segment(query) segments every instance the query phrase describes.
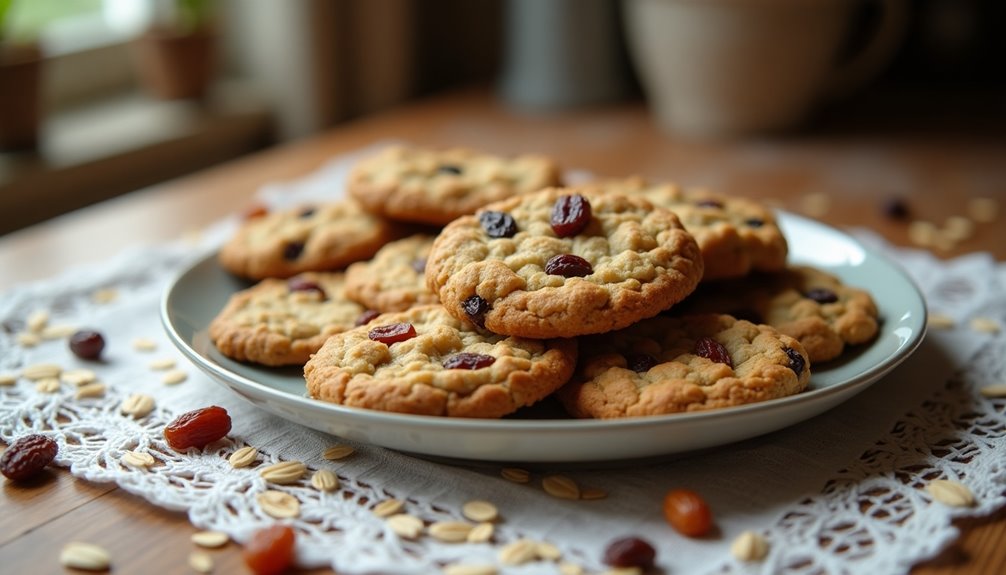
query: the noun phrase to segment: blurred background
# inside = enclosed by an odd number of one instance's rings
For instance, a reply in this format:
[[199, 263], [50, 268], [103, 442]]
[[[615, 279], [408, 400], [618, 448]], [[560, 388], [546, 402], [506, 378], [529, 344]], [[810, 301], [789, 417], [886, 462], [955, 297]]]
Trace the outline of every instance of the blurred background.
[[[483, 89], [520, 114], [548, 114], [627, 102], [649, 105], [672, 138], [677, 127], [660, 111], [662, 94], [646, 44], [690, 41], [684, 14], [676, 12], [667, 26], [642, 10], [664, 10], [664, 1], [694, 9], [693, 0], [0, 0], [0, 235], [77, 208], [167, 180], [445, 90]], [[832, 0], [842, 14], [834, 45], [826, 48], [827, 66], [855, 65], [867, 49], [877, 52], [855, 81], [831, 91], [814, 75], [812, 103], [782, 126], [707, 129], [707, 135], [721, 138], [788, 137], [795, 132], [966, 130], [1003, 142], [1006, 126], [1006, 4], [992, 0]], [[677, 43], [670, 48], [691, 68], [727, 70], [695, 45]], [[803, 0], [717, 0], [713, 3], [737, 15], [742, 5], [788, 3], [818, 11], [822, 4]], [[738, 20], [704, 37], [731, 38], [741, 35]], [[809, 30], [810, 37], [822, 34], [793, 19], [782, 30]], [[747, 85], [766, 86], [775, 82], [755, 80]], [[717, 100], [702, 92], [699, 103]], [[880, 48], [870, 48], [884, 31]], [[717, 105], [737, 107], [727, 98]]]

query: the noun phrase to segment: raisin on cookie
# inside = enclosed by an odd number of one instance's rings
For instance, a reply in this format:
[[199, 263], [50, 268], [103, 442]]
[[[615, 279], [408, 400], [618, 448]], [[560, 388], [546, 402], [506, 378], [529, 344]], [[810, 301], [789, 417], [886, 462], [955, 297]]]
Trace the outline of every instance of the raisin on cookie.
[[365, 211], [355, 201], [345, 200], [334, 203], [299, 207], [295, 209], [275, 212], [245, 221], [220, 251], [219, 260], [224, 268], [237, 275], [253, 279], [289, 277], [307, 271], [326, 271], [342, 268], [351, 263], [371, 257], [383, 245], [395, 237], [390, 223]]
[[570, 378], [576, 364], [576, 341], [571, 339], [533, 340], [485, 333], [452, 316], [440, 305], [416, 307], [404, 312], [383, 314], [369, 324], [331, 337], [304, 367], [309, 395], [314, 398], [347, 406], [402, 413], [457, 417], [498, 418], [539, 401], [557, 389]]
[[619, 329], [664, 310], [688, 296], [702, 277], [703, 263], [697, 244], [671, 211], [655, 207], [642, 197], [599, 193], [571, 188], [553, 188], [492, 204], [472, 216], [465, 216], [449, 224], [435, 240], [426, 268], [426, 281], [452, 315], [496, 333], [536, 338], [569, 337]]
[[703, 189], [684, 189], [674, 184], [651, 184], [637, 177], [619, 180], [604, 180], [591, 184], [606, 192], [641, 195], [654, 204], [670, 210], [678, 216], [684, 226], [696, 239], [701, 249], [705, 266], [703, 280], [742, 277], [753, 271], [776, 271], [785, 268], [788, 245], [772, 211], [751, 199], [719, 194]]
[[792, 266], [778, 273], [755, 274], [746, 278], [702, 284], [681, 308], [681, 312], [707, 312], [726, 313], [770, 325], [801, 342], [813, 362], [822, 362], [838, 358], [848, 345], [862, 344], [873, 339], [878, 332], [878, 309], [868, 291], [843, 284], [836, 276], [808, 266]]
[[370, 309], [382, 312], [403, 311], [417, 305], [439, 303], [437, 296], [426, 287], [424, 272], [428, 256], [435, 237], [427, 235], [416, 235], [386, 244], [371, 260], [352, 264], [347, 270], [346, 283], [346, 292], [349, 297]]
[[222, 354], [236, 360], [273, 366], [290, 365], [304, 365], [312, 353], [317, 351], [329, 336], [354, 327], [364, 308], [345, 296], [343, 273], [305, 273], [289, 279], [266, 279], [251, 287], [234, 294], [220, 313], [214, 318], [209, 327], [210, 339]]
[[583, 418], [614, 418], [657, 415], [705, 410], [735, 406], [793, 395], [805, 389], [810, 379], [810, 361], [800, 342], [769, 327], [719, 314], [702, 314], [690, 316], [652, 318], [616, 332], [584, 338], [580, 341], [582, 361], [573, 379], [556, 394], [571, 415]]
[[444, 225], [462, 215], [473, 213], [486, 204], [518, 194], [535, 191], [560, 184], [560, 171], [555, 161], [542, 156], [528, 155], [506, 158], [465, 149], [432, 150], [416, 147], [394, 146], [358, 163], [349, 177], [347, 191], [369, 211], [399, 221]]

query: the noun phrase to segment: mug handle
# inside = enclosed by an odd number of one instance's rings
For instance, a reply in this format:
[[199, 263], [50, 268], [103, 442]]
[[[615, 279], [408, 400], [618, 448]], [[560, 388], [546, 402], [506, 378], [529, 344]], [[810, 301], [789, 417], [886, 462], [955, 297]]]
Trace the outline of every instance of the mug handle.
[[872, 36], [851, 60], [833, 72], [825, 87], [824, 94], [828, 99], [837, 99], [849, 95], [878, 75], [888, 63], [903, 39], [909, 10], [907, 0], [878, 0], [880, 5], [880, 21]]

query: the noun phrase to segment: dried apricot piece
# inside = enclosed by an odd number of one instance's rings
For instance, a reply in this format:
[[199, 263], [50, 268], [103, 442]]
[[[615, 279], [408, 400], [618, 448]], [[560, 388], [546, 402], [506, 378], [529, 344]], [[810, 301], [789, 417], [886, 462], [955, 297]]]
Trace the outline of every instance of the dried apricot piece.
[[243, 552], [243, 557], [246, 564], [255, 575], [278, 575], [292, 565], [294, 559], [295, 539], [295, 532], [289, 525], [274, 525], [256, 531], [245, 546]]

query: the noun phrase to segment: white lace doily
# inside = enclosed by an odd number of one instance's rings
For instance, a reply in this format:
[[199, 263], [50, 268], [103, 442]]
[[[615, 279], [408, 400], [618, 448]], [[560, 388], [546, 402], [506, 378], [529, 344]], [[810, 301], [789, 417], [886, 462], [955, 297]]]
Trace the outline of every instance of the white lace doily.
[[[0, 437], [8, 442], [30, 431], [49, 433], [61, 446], [57, 463], [83, 479], [114, 483], [156, 505], [187, 512], [195, 527], [224, 531], [240, 543], [255, 529], [276, 521], [259, 510], [254, 495], [270, 488], [294, 495], [301, 503], [301, 515], [291, 522], [298, 530], [298, 561], [305, 566], [330, 565], [340, 573], [432, 573], [455, 561], [496, 565], [502, 574], [557, 573], [556, 563], [543, 560], [504, 566], [497, 555], [501, 547], [522, 537], [556, 544], [566, 560], [593, 572], [603, 571], [602, 550], [615, 537], [640, 534], [657, 548], [657, 564], [667, 573], [906, 573], [911, 565], [937, 553], [959, 534], [950, 522], [956, 516], [988, 514], [1006, 504], [1006, 399], [985, 399], [977, 389], [1006, 381], [1006, 335], [969, 330], [968, 320], [979, 316], [1006, 323], [1006, 267], [981, 254], [943, 262], [922, 252], [892, 248], [867, 231], [856, 235], [900, 261], [923, 288], [931, 311], [954, 317], [957, 328], [930, 332], [919, 351], [890, 375], [855, 398], [821, 416], [773, 434], [688, 457], [641, 466], [598, 469], [531, 467], [531, 483], [516, 484], [500, 478], [500, 466], [443, 464], [363, 444], [345, 460], [324, 461], [321, 451], [340, 440], [261, 412], [188, 366], [163, 335], [157, 314], [160, 295], [175, 273], [219, 244], [233, 228], [233, 220], [214, 226], [198, 240], [129, 251], [103, 264], [74, 270], [63, 277], [14, 288], [0, 297], [0, 372], [14, 372], [38, 362], [55, 362], [68, 369], [89, 367], [109, 387], [103, 398], [75, 399], [75, 387], [64, 383], [56, 393], [42, 393], [26, 378], [0, 390]], [[397, 536], [370, 508], [389, 497], [405, 501], [404, 510], [429, 522], [463, 519], [459, 509], [466, 500], [483, 499], [497, 504], [501, 514], [491, 543], [441, 543], [426, 534], [412, 541]], [[165, 446], [162, 427], [181, 412], [212, 404], [227, 407], [235, 424], [228, 438], [200, 452], [178, 453]], [[73, 357], [64, 340], [46, 340], [35, 347], [23, 348], [15, 338], [35, 310], [49, 310], [51, 324], [98, 328], [108, 341], [103, 362], [95, 365]], [[341, 489], [321, 494], [305, 479], [291, 486], [267, 485], [254, 468], [232, 469], [226, 456], [245, 444], [259, 448], [259, 464], [296, 459], [314, 469], [331, 468], [340, 477]], [[713, 537], [688, 540], [664, 523], [660, 504], [667, 489], [684, 486], [701, 492], [714, 510], [717, 529]], [[327, 197], [340, 188], [350, 158], [344, 157], [305, 180], [266, 189], [264, 196], [273, 205]], [[539, 487], [542, 475], [558, 471], [609, 494], [596, 501], [568, 501], [550, 497]], [[951, 478], [969, 486], [978, 501], [972, 508], [953, 508], [934, 502], [923, 487], [935, 478]], [[730, 542], [745, 529], [762, 533], [772, 545], [765, 561], [738, 563], [729, 553]], [[118, 413], [122, 398], [139, 391], [156, 397], [157, 409], [139, 421]], [[158, 358], [174, 358], [190, 375], [184, 383], [168, 387], [148, 364]], [[158, 462], [149, 469], [132, 468], [119, 461], [126, 450], [149, 452]], [[141, 337], [156, 340], [157, 350], [145, 353], [134, 350], [130, 342]], [[97, 304], [92, 295], [101, 290], [115, 290], [116, 300]]]

